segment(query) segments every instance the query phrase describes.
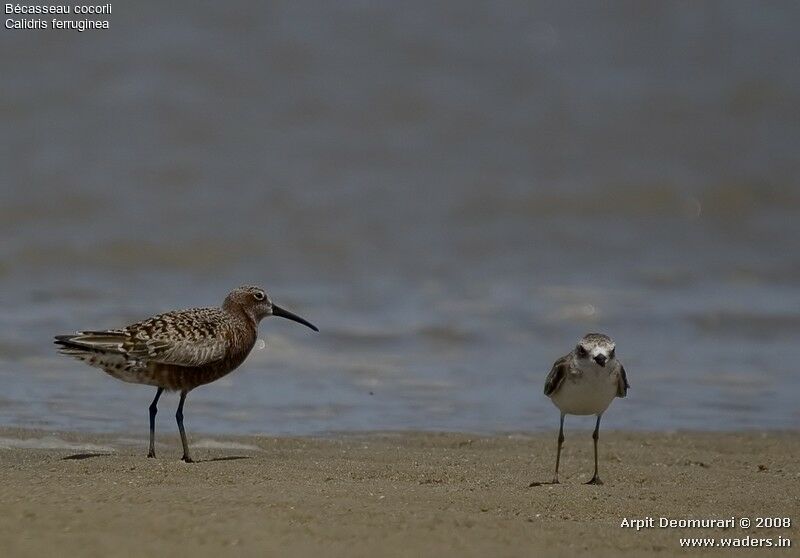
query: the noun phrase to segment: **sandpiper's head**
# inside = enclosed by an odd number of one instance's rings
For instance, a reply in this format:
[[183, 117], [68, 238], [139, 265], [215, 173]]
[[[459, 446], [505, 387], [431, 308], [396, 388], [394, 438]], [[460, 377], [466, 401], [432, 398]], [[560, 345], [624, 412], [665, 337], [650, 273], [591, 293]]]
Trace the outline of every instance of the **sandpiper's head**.
[[615, 343], [609, 336], [597, 333], [589, 333], [582, 338], [577, 345], [574, 352], [576, 357], [579, 361], [592, 361], [604, 368], [608, 362], [615, 360]]
[[264, 289], [256, 286], [242, 286], [231, 291], [223, 303], [223, 308], [239, 308], [257, 324], [262, 319], [269, 316], [277, 316], [292, 320], [307, 326], [315, 331], [319, 331], [317, 327], [301, 317], [286, 310], [274, 304], [269, 296]]

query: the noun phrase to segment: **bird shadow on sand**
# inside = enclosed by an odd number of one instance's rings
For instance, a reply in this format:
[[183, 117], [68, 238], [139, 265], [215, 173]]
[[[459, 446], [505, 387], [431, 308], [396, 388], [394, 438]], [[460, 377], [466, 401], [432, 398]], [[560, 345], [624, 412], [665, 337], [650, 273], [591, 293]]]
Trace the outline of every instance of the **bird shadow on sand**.
[[527, 486], [530, 487], [535, 487], [552, 485], [556, 485], [561, 484], [551, 481], [540, 482], [538, 481], [533, 481]]
[[251, 459], [253, 456], [223, 456], [225, 457], [220, 457], [204, 459], [199, 459], [194, 462], [196, 463], [203, 463], [212, 462], [229, 461], [247, 459]]
[[93, 458], [98, 457], [105, 457], [113, 455], [110, 453], [78, 453], [80, 454], [75, 454], [63, 457], [62, 460], [81, 460]]

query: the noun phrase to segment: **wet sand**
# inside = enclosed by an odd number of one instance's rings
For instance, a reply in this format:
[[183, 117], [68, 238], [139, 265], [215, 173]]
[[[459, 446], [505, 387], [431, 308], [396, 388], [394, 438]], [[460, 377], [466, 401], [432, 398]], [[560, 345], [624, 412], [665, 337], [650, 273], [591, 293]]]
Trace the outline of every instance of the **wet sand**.
[[[797, 529], [622, 529], [622, 518], [668, 518], [790, 517], [797, 522], [800, 497], [800, 436], [796, 433], [601, 433], [601, 486], [584, 486], [592, 471], [590, 432], [568, 432], [562, 463], [562, 485], [529, 485], [551, 479], [556, 433], [491, 437], [456, 434], [409, 433], [331, 436], [327, 438], [193, 437], [196, 464], [181, 463], [178, 439], [160, 435], [156, 459], [145, 459], [145, 440], [141, 436], [95, 435], [0, 429], [0, 556], [44, 556], [58, 550], [61, 556], [253, 556], [276, 555], [374, 556], [518, 556], [522, 555], [685, 556], [699, 553], [679, 547], [679, 537], [789, 537], [793, 548], [749, 550], [740, 555], [798, 555]], [[702, 555], [729, 555], [722, 548]]]

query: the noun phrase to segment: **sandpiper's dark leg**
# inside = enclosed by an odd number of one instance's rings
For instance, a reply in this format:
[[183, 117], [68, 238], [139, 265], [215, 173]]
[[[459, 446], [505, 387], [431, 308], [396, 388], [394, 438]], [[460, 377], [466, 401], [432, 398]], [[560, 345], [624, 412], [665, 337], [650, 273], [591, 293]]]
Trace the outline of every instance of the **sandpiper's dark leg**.
[[176, 413], [176, 417], [183, 448], [183, 455], [182, 460], [188, 463], [192, 463], [193, 461], [190, 455], [186, 436], [183, 423], [183, 407], [188, 391], [181, 391], [179, 405]]
[[157, 412], [157, 403], [163, 391], [163, 388], [159, 387], [155, 396], [149, 408], [150, 439], [148, 458], [155, 458], [154, 443], [155, 423], [155, 419]]
[[592, 479], [585, 484], [602, 485], [603, 483], [598, 475], [598, 449], [599, 427], [602, 414], [597, 415], [596, 427], [593, 433], [594, 451], [594, 473]]
[[560, 457], [562, 446], [564, 439], [563, 428], [565, 416], [563, 412], [560, 417], [560, 426], [558, 438], [557, 455], [555, 470], [555, 474], [553, 479], [552, 484], [559, 484], [558, 476]]

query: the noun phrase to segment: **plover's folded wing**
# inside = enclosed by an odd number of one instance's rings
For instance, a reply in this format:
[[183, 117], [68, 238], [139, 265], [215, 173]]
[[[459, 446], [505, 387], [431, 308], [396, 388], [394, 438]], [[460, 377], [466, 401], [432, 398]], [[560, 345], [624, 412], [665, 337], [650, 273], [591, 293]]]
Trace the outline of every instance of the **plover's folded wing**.
[[619, 362], [619, 375], [617, 389], [617, 397], [623, 398], [627, 395], [627, 391], [630, 387], [627, 379], [626, 372], [623, 365]]
[[569, 370], [570, 359], [571, 355], [566, 355], [556, 361], [553, 366], [546, 379], [544, 390], [545, 395], [549, 396], [555, 392], [561, 385]]

